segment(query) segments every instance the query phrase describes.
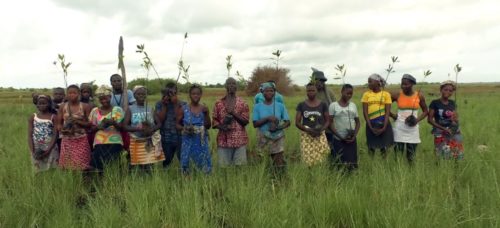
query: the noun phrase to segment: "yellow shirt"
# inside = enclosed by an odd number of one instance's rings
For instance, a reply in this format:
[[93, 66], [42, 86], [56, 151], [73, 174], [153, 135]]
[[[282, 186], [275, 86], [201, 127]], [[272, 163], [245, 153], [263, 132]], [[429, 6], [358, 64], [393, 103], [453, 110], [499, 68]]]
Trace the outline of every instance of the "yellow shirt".
[[381, 91], [376, 93], [370, 90], [363, 94], [361, 101], [363, 103], [367, 103], [368, 105], [368, 116], [371, 120], [385, 115], [385, 105], [387, 104], [391, 104], [392, 102], [391, 97], [389, 93], [385, 91]]

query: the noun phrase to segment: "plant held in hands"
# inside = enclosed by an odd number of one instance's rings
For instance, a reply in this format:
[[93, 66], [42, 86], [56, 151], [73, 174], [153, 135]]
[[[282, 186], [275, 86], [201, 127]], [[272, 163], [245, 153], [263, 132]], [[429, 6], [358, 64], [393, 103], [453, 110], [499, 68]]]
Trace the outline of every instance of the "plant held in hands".
[[67, 79], [68, 71], [67, 71], [69, 67], [72, 63], [70, 62], [66, 63], [65, 56], [64, 54], [58, 54], [58, 59], [52, 63], [57, 66], [57, 63], [59, 63], [63, 71], [63, 75], [65, 87], [66, 89], [68, 86]]
[[[405, 120], [405, 124], [408, 126], [413, 127], [417, 125], [417, 119], [414, 115], [415, 109], [412, 109], [411, 115], [406, 118]], [[428, 76], [432, 74], [433, 73], [429, 70], [427, 70], [423, 72], [423, 77], [424, 75], [422, 82], [423, 83]], [[423, 84], [421, 84], [420, 85], [417, 93], [419, 97], [420, 96]], [[413, 103], [412, 107], [415, 107], [417, 99], [415, 99]]]

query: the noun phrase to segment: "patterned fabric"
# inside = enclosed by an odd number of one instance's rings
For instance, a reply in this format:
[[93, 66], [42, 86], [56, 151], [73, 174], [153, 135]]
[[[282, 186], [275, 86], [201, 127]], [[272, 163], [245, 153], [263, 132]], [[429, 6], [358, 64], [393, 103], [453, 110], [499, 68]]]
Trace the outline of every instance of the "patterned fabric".
[[130, 137], [130, 161], [131, 165], [141, 165], [150, 164], [158, 162], [165, 160], [165, 157], [162, 149], [161, 142], [161, 137], [159, 132], [155, 132], [152, 137], [148, 138], [140, 138]]
[[[143, 124], [146, 123], [150, 125], [151, 127], [154, 126], [154, 118], [152, 108], [143, 106], [139, 106], [136, 104], [129, 106], [130, 114], [131, 112], [131, 116], [130, 123], [131, 121], [131, 126], [135, 128], [136, 127], [141, 129], [143, 128]], [[142, 132], [138, 131], [136, 132], [132, 132], [131, 131], [130, 136], [136, 138], [145, 138]]]
[[399, 95], [397, 100], [398, 108], [397, 118], [394, 124], [394, 129], [393, 127], [394, 135], [394, 141], [397, 142], [417, 144], [421, 142], [419, 134], [419, 125], [413, 126], [408, 126], [405, 122], [406, 118], [412, 115], [416, 118], [418, 118], [418, 111], [420, 108], [420, 95], [416, 92], [411, 96], [407, 96], [401, 91]]
[[200, 113], [196, 114], [191, 112], [190, 105], [187, 104], [182, 107], [184, 116], [183, 117], [183, 126], [191, 126], [195, 127], [195, 132], [192, 134], [182, 134], [181, 159], [181, 165], [183, 172], [188, 172], [189, 168], [189, 164], [190, 160], [193, 160], [197, 167], [205, 173], [211, 172], [211, 156], [209, 150], [208, 133], [204, 127], [204, 114]]
[[285, 137], [282, 137], [276, 140], [269, 139], [269, 138], [265, 136], [262, 132], [258, 131], [257, 130], [258, 150], [260, 154], [268, 153], [271, 154], [275, 154], [283, 152], [284, 150]]
[[[39, 119], [35, 112], [33, 122], [33, 133], [32, 138], [34, 145], [34, 151], [43, 150], [41, 151], [46, 151], [49, 149], [51, 142], [55, 136], [53, 120], [56, 117], [52, 114], [51, 119]], [[35, 159], [34, 155], [32, 155], [31, 160], [36, 172], [45, 171], [51, 168], [57, 167], [57, 161], [59, 156], [58, 148], [56, 144], [49, 154], [45, 158], [41, 159]]]
[[313, 137], [305, 132], [301, 131], [300, 146], [301, 146], [302, 156], [303, 161], [309, 166], [311, 166], [324, 161], [330, 151], [330, 150], [325, 134], [322, 134], [318, 137]]
[[448, 159], [462, 160], [464, 157], [464, 151], [462, 134], [458, 133], [451, 135], [445, 134], [439, 130], [434, 130], [434, 139], [435, 151], [437, 156], [443, 159], [450, 160]]
[[301, 113], [302, 119], [302, 124], [310, 128], [320, 128], [324, 126], [325, 120], [324, 113], [329, 111], [328, 110], [328, 105], [324, 102], [320, 102], [320, 105], [313, 107], [309, 106], [306, 102], [301, 102], [297, 105], [296, 110], [297, 112]]
[[[76, 113], [71, 112], [67, 101], [65, 104], [64, 102], [63, 115], [63, 128], [68, 125], [69, 122], [68, 119], [70, 116], [74, 119], [81, 120], [85, 120], [85, 116], [82, 103], [79, 103], [79, 109]], [[71, 138], [76, 137], [74, 138], [79, 138], [84, 135], [86, 135], [86, 130], [78, 125], [70, 123], [72, 131], [71, 134], [65, 134], [61, 133], [61, 138]]]
[[381, 91], [376, 93], [370, 90], [371, 91], [366, 91], [363, 95], [361, 101], [363, 103], [367, 103], [368, 105], [368, 115], [370, 120], [378, 120], [383, 119], [380, 121], [383, 121], [385, 113], [385, 105], [387, 104], [391, 104], [392, 102], [391, 97], [389, 93], [385, 91]]
[[[94, 108], [91, 112], [89, 116], [89, 120], [93, 126], [97, 126], [101, 125], [102, 121], [105, 119], [111, 119], [117, 122], [117, 123], [121, 123], [124, 119], [124, 115], [123, 111], [120, 107], [116, 106], [112, 108], [112, 111], [104, 115], [103, 115], [98, 107]], [[95, 135], [94, 141], [94, 145], [101, 144], [122, 144], [123, 146], [123, 141], [120, 133], [114, 126], [110, 126], [105, 129], [97, 131]]]
[[[166, 117], [160, 130], [161, 135], [163, 143], [179, 143], [179, 145], [181, 140], [181, 136], [180, 132], [176, 129], [176, 108], [179, 107], [186, 105], [186, 102], [180, 101], [179, 100], [177, 104], [173, 104], [171, 103], [167, 104], [167, 110]], [[161, 110], [163, 105], [161, 102], [157, 102], [156, 105], [156, 110], [159, 111]]]
[[[217, 136], [217, 144], [219, 147], [230, 148], [238, 148], [248, 144], [248, 136], [244, 126], [240, 124], [233, 118], [229, 126], [229, 131], [223, 131], [219, 130]], [[213, 120], [214, 125], [223, 125], [227, 112], [225, 104], [225, 97], [215, 102]], [[240, 98], [241, 97], [236, 97], [236, 101], [234, 109], [234, 112], [239, 114], [238, 115], [242, 118], [248, 121], [249, 119], [249, 108], [245, 101]]]
[[59, 166], [64, 169], [77, 170], [85, 170], [90, 168], [90, 162], [91, 158], [90, 149], [86, 135], [82, 135], [84, 136], [68, 138], [63, 138], [61, 144], [61, 149], [59, 161]]

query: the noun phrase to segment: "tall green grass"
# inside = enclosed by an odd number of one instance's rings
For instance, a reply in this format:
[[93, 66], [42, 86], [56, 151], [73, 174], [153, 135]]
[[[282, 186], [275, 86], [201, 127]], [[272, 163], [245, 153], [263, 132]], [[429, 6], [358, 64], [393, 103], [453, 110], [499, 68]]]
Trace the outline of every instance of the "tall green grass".
[[[500, 227], [500, 188], [499, 183], [500, 167], [498, 114], [500, 109], [496, 102], [500, 99], [500, 92], [479, 92], [463, 94], [459, 106], [461, 125], [465, 140], [465, 160], [460, 162], [448, 161], [437, 161], [434, 156], [432, 139], [429, 124], [421, 123], [421, 134], [422, 142], [419, 146], [415, 166], [409, 167], [404, 159], [396, 159], [392, 152], [385, 161], [379, 155], [372, 159], [367, 154], [363, 129], [359, 135], [360, 169], [353, 174], [344, 175], [325, 164], [310, 168], [300, 163], [299, 134], [293, 124], [286, 134], [287, 177], [280, 181], [272, 178], [269, 171], [269, 157], [251, 157], [250, 165], [239, 168], [220, 168], [215, 165], [213, 173], [209, 176], [194, 172], [188, 179], [180, 174], [177, 161], [169, 170], [157, 169], [151, 174], [128, 172], [115, 166], [109, 169], [93, 188], [79, 173], [57, 170], [35, 175], [32, 171], [26, 140], [27, 118], [34, 108], [28, 99], [22, 100], [24, 106], [13, 100], [0, 102], [0, 227], [222, 227], [422, 227]], [[295, 107], [304, 97], [285, 97], [291, 119], [295, 116]], [[254, 128], [248, 126], [250, 137], [249, 153], [255, 152]], [[203, 101], [212, 108], [215, 98], [204, 97]], [[215, 149], [215, 131], [211, 131], [211, 150]], [[477, 145], [488, 145], [488, 151], [478, 151]], [[356, 91], [355, 101], [360, 109], [359, 100], [361, 92]], [[216, 153], [211, 160], [216, 164]]]

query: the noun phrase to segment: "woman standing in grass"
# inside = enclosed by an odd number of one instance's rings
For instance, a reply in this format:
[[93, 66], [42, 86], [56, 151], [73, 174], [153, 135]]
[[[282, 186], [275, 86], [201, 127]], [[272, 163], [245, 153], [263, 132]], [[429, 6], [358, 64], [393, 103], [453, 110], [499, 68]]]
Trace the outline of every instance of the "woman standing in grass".
[[296, 126], [300, 131], [300, 142], [303, 161], [309, 166], [322, 162], [325, 158], [329, 151], [329, 146], [325, 134], [325, 129], [327, 129], [330, 123], [327, 104], [316, 98], [317, 89], [314, 83], [310, 83], [306, 85], [307, 95], [307, 99], [299, 104], [296, 109], [297, 113], [295, 118]]
[[429, 110], [428, 121], [433, 127], [432, 132], [434, 136], [434, 142], [436, 154], [439, 158], [448, 159], [462, 160], [464, 156], [464, 149], [462, 143], [463, 141], [459, 126], [458, 115], [455, 101], [449, 99], [452, 95], [456, 88], [454, 82], [449, 80], [442, 83], [440, 87], [441, 98], [434, 100], [430, 103]]
[[329, 108], [329, 112], [332, 117], [332, 122], [331, 129], [334, 135], [333, 144], [333, 150], [332, 157], [335, 161], [340, 160], [348, 171], [352, 171], [358, 167], [357, 146], [357, 142], [356, 138], [360, 127], [360, 123], [356, 105], [350, 101], [353, 95], [353, 87], [349, 84], [344, 84], [341, 90], [341, 99], [338, 101], [331, 104]]
[[194, 84], [189, 89], [190, 104], [186, 104], [180, 109], [178, 109], [177, 116], [177, 129], [182, 131], [181, 160], [181, 166], [183, 174], [189, 174], [189, 164], [190, 160], [193, 160], [197, 167], [206, 174], [210, 173], [212, 168], [210, 151], [209, 150], [208, 131], [211, 127], [210, 117], [208, 108], [200, 102], [202, 94], [202, 88], [198, 85]]
[[158, 116], [153, 111], [152, 107], [146, 104], [147, 90], [144, 86], [135, 86], [133, 91], [136, 103], [130, 106], [126, 114], [125, 121], [126, 129], [130, 134], [130, 163], [132, 167], [137, 167], [142, 170], [149, 171], [151, 170], [153, 164], [165, 160], [165, 157], [161, 145], [161, 137], [158, 131], [161, 126], [161, 121]]
[[123, 143], [120, 132], [121, 126], [124, 116], [123, 110], [118, 106], [111, 106], [111, 88], [103, 85], [96, 91], [96, 95], [101, 103], [101, 107], [95, 107], [91, 112], [89, 116], [89, 120], [92, 125], [92, 132], [95, 132], [95, 137], [93, 141], [93, 152], [91, 158], [91, 166], [99, 171], [103, 171], [105, 164], [119, 159]]
[[55, 118], [56, 117], [52, 109], [52, 102], [49, 96], [38, 94], [36, 98], [36, 106], [38, 111], [29, 118], [28, 127], [28, 145], [31, 153], [32, 163], [36, 172], [45, 171], [51, 168], [57, 167], [57, 162], [59, 155], [58, 149], [56, 143], [58, 136], [54, 126]]
[[60, 133], [62, 137], [59, 162], [59, 166], [64, 169], [81, 170], [85, 170], [89, 168], [91, 155], [85, 128], [91, 127], [88, 120], [90, 110], [88, 104], [82, 103], [80, 101], [80, 90], [78, 86], [74, 85], [70, 85], [67, 89], [67, 97], [66, 95], [67, 102], [60, 106], [57, 118], [57, 129]]
[[385, 81], [379, 74], [372, 74], [368, 80], [369, 91], [364, 93], [361, 100], [363, 107], [363, 113], [366, 123], [366, 134], [369, 153], [373, 158], [376, 149], [380, 149], [383, 158], [386, 157], [387, 148], [393, 144], [394, 140], [392, 128], [389, 120], [392, 100], [390, 94], [382, 89], [385, 85]]
[[[413, 162], [415, 156], [417, 145], [421, 142], [419, 134], [419, 122], [427, 117], [428, 113], [428, 109], [426, 104], [425, 97], [420, 93], [413, 90], [413, 86], [416, 84], [416, 80], [412, 75], [404, 74], [401, 81], [401, 91], [397, 94], [392, 94], [392, 100], [397, 102], [398, 108], [397, 114], [391, 113], [391, 117], [395, 120], [394, 129], [394, 136], [396, 156], [406, 150], [406, 155], [407, 159], [410, 164]], [[422, 108], [422, 113], [418, 116], [418, 110]]]

